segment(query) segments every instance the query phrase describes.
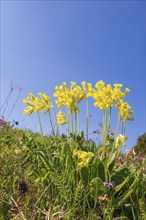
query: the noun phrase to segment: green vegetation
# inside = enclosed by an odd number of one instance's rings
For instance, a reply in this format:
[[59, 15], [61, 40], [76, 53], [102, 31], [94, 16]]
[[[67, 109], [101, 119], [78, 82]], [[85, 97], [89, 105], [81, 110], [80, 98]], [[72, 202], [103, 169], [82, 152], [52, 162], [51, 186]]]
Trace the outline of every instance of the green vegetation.
[[[29, 116], [33, 113], [37, 113], [41, 134], [35, 134], [30, 131], [15, 129], [8, 123], [0, 118], [0, 197], [0, 220], [60, 220], [92, 220], [96, 219], [105, 220], [146, 220], [146, 196], [145, 185], [146, 181], [145, 176], [145, 158], [134, 151], [121, 155], [121, 148], [126, 145], [127, 137], [125, 136], [126, 124], [127, 121], [133, 121], [131, 106], [123, 100], [126, 95], [130, 90], [127, 88], [122, 92], [122, 84], [106, 85], [101, 79], [93, 88], [91, 83], [82, 82], [82, 87], [78, 86], [75, 82], [70, 82], [70, 88], [64, 81], [62, 85], [54, 87], [56, 91], [54, 94], [58, 108], [63, 107], [67, 109], [66, 116], [61, 110], [57, 113], [49, 95], [38, 93], [40, 98], [36, 97], [31, 93], [22, 101], [28, 106], [24, 108], [24, 114]], [[94, 106], [103, 111], [103, 122], [101, 131], [95, 131], [95, 133], [102, 133], [102, 140], [99, 145], [88, 138], [89, 96], [95, 100]], [[80, 114], [79, 103], [84, 100], [86, 101], [86, 116], [85, 120], [86, 126], [86, 140], [80, 129]], [[40, 113], [48, 114], [53, 136], [45, 136], [43, 132]], [[117, 111], [118, 119], [115, 131], [110, 129], [112, 112], [112, 108]], [[67, 125], [67, 135], [61, 135], [59, 126]], [[144, 147], [145, 139], [139, 141]]]
[[24, 130], [15, 129], [5, 122], [1, 122], [0, 133], [0, 220], [7, 220], [11, 219], [15, 220], [24, 219], [28, 220], [39, 219], [55, 220], [59, 219], [70, 220], [92, 220], [97, 219], [110, 220], [115, 219], [130, 220], [142, 220], [146, 219], [146, 202], [144, 158], [132, 157], [132, 154], [123, 155], [119, 154], [119, 147], [110, 155], [110, 149], [113, 145], [113, 140], [112, 136], [108, 136], [108, 146], [106, 146], [106, 156], [101, 160], [102, 146], [97, 147], [94, 141], [85, 141], [83, 135], [77, 136], [72, 135], [69, 137], [64, 136], [59, 138], [54, 136], [43, 136]]
[[141, 156], [142, 156], [146, 155], [146, 133], [144, 133], [144, 134], [138, 137], [137, 142], [133, 149], [134, 149], [135, 153]]

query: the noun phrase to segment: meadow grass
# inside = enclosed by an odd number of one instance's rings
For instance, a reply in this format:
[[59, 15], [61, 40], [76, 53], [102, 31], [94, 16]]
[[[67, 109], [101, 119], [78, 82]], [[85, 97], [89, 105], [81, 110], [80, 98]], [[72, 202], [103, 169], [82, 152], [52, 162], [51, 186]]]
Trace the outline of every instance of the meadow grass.
[[[77, 136], [71, 135], [69, 138], [64, 135], [63, 137], [44, 136], [25, 130], [15, 129], [9, 125], [3, 127], [0, 131], [0, 219], [3, 220], [16, 219], [14, 220], [25, 219], [29, 220], [36, 219], [66, 219], [70, 220], [79, 219], [89, 220], [100, 219], [106, 220], [119, 219], [144, 220], [146, 216], [145, 204], [146, 196], [145, 188], [144, 161], [138, 158], [134, 159], [131, 154], [127, 155], [120, 154], [118, 158], [115, 151], [110, 159], [108, 152], [113, 144], [113, 138], [108, 135], [108, 146], [106, 150], [106, 155], [101, 161], [102, 146], [97, 146], [93, 140], [85, 141], [83, 135]], [[81, 166], [81, 162], [88, 160], [88, 166]]]

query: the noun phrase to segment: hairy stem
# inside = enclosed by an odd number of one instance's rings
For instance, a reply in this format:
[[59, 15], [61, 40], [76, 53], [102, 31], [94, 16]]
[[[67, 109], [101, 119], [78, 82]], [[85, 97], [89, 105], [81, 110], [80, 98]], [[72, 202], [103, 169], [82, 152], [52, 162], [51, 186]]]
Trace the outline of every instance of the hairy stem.
[[88, 114], [89, 109], [88, 102], [88, 97], [86, 100], [86, 138], [88, 142], [88, 116], [89, 112]]
[[49, 115], [49, 117], [52, 130], [53, 135], [55, 135], [54, 129], [52, 121], [52, 119], [51, 114], [49, 109], [49, 113], [48, 111]]
[[37, 112], [39, 124], [41, 133], [42, 137], [43, 135], [43, 131], [41, 121], [39, 112]]

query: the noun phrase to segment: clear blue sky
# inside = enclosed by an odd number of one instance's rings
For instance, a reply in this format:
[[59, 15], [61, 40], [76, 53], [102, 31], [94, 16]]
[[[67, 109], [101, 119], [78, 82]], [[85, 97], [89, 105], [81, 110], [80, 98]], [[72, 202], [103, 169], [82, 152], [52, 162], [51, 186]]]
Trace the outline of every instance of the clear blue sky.
[[[79, 83], [84, 80], [93, 84], [102, 79], [107, 83], [123, 83], [125, 89], [127, 86], [132, 91], [127, 96], [127, 100], [134, 111], [135, 122], [128, 122], [126, 134], [129, 138], [127, 147], [130, 148], [134, 145], [138, 136], [145, 132], [146, 113], [145, 78], [145, 1], [1, 1], [1, 100], [1, 105], [10, 89], [10, 83], [23, 88], [20, 98], [9, 120], [13, 120], [19, 121], [19, 127], [27, 128], [38, 130], [37, 119], [35, 115], [28, 117], [22, 114], [24, 105], [21, 100], [26, 97], [31, 90], [36, 96], [39, 91], [44, 92], [51, 96], [54, 91], [54, 87], [64, 81], [75, 81]], [[90, 111], [92, 116], [90, 122], [90, 133], [97, 129], [100, 122], [102, 122], [101, 114], [96, 109], [92, 107], [92, 102], [91, 100]], [[10, 100], [5, 113], [6, 118], [15, 101], [18, 90], [15, 90]], [[47, 117], [42, 116], [44, 130], [49, 133], [51, 128]], [[82, 117], [82, 128], [84, 128], [84, 121]]]

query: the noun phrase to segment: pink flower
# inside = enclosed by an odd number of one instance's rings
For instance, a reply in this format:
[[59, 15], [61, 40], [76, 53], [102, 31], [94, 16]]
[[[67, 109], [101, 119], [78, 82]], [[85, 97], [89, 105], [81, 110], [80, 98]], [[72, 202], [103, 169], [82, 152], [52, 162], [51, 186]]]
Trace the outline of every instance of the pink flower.
[[143, 157], [138, 158], [143, 161], [146, 159]]

